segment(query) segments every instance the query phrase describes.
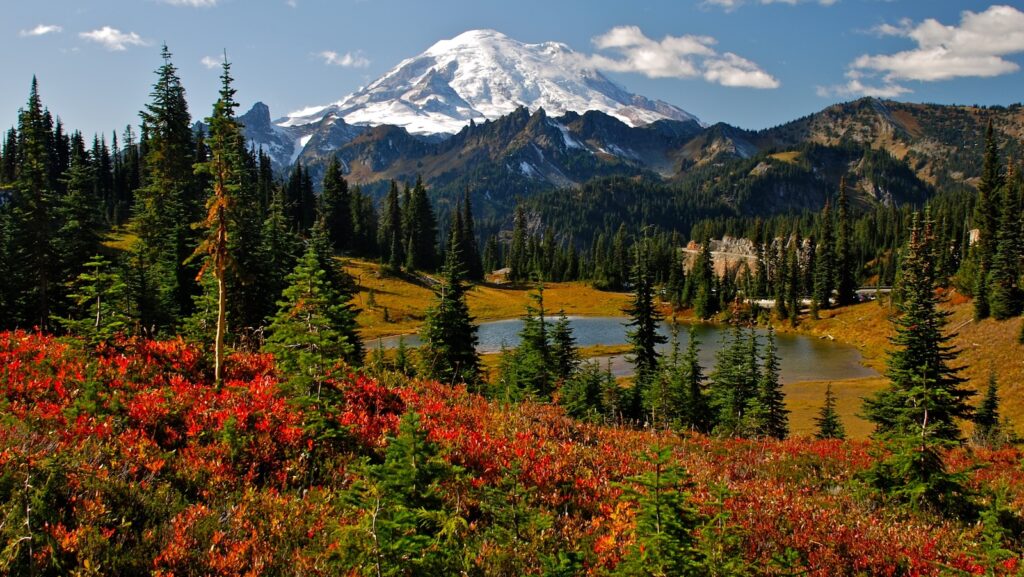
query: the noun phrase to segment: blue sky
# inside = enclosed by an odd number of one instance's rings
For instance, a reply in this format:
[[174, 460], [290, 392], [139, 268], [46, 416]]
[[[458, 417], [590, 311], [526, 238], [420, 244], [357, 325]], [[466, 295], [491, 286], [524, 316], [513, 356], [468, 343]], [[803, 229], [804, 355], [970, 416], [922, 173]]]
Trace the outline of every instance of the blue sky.
[[1023, 3], [926, 0], [506, 0], [21, 0], [7, 4], [0, 30], [0, 78], [0, 127], [10, 126], [26, 98], [31, 75], [38, 75], [44, 103], [70, 126], [89, 134], [136, 125], [152, 83], [162, 41], [169, 45], [188, 92], [193, 117], [206, 116], [216, 95], [218, 69], [209, 67], [227, 49], [243, 111], [258, 99], [268, 104], [275, 117], [303, 107], [335, 101], [436, 42], [474, 28], [493, 28], [524, 42], [560, 41], [604, 64], [606, 74], [631, 91], [672, 103], [709, 122], [722, 121], [750, 129], [772, 126], [866, 94], [911, 101], [966, 104], [1008, 104], [1021, 101], [1024, 90], [1024, 7]]

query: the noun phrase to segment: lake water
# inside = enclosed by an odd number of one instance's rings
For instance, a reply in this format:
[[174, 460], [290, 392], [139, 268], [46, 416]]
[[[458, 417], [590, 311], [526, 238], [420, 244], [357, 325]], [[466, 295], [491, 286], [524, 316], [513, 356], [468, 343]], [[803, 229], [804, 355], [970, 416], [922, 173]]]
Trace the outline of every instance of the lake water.
[[[780, 360], [781, 379], [785, 382], [796, 382], [814, 380], [836, 380], [876, 376], [877, 372], [860, 364], [861, 354], [855, 347], [805, 335], [777, 334], [776, 338]], [[618, 317], [569, 317], [578, 346], [609, 345], [625, 344], [627, 327], [623, 324], [625, 319]], [[520, 318], [480, 323], [478, 351], [485, 354], [499, 352], [503, 347], [510, 348], [517, 346], [522, 323]], [[696, 334], [700, 344], [699, 358], [707, 374], [714, 365], [716, 352], [720, 349], [723, 338], [729, 335], [731, 327], [709, 324], [696, 324]], [[632, 366], [623, 355], [597, 358], [603, 366], [611, 360], [613, 374], [620, 376], [632, 374]], [[397, 347], [400, 338], [410, 347], [420, 346], [421, 342], [417, 334], [402, 337], [389, 337], [380, 339], [380, 344], [387, 349]], [[679, 337], [682, 349], [686, 347], [688, 340], [688, 325], [681, 325]], [[667, 336], [671, 333], [668, 323], [663, 323], [661, 332]], [[378, 340], [366, 343], [368, 349], [377, 348]], [[765, 336], [766, 330], [758, 329], [758, 334]], [[661, 348], [667, 352], [668, 344]]]

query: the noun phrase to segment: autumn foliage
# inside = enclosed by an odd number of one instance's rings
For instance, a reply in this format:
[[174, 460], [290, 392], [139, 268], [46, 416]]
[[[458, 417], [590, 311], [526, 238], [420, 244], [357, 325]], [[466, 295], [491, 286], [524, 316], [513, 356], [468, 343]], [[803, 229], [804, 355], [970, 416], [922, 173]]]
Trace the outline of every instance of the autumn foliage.
[[[726, 560], [757, 575], [875, 575], [1018, 574], [1013, 539], [1004, 539], [1004, 552], [993, 555], [984, 522], [945, 521], [880, 500], [857, 479], [882, 454], [872, 443], [802, 439], [779, 441], [724, 440], [586, 424], [570, 419], [555, 405], [528, 403], [507, 407], [435, 382], [404, 382], [394, 387], [338, 367], [317, 398], [288, 398], [269, 355], [235, 354], [226, 360], [222, 388], [213, 387], [213, 368], [200, 351], [181, 341], [125, 340], [91, 349], [81, 343], [28, 332], [0, 332], [0, 574], [47, 575], [357, 575], [372, 571], [353, 564], [351, 551], [367, 538], [362, 524], [373, 505], [353, 497], [370, 494], [365, 487], [406, 412], [415, 411], [428, 438], [451, 467], [441, 487], [445, 510], [463, 522], [451, 525], [452, 538], [429, 546], [455, 548], [465, 574], [612, 574], [635, 538], [637, 503], [628, 480], [643, 473], [652, 446], [668, 447], [693, 482], [689, 491], [701, 519], [695, 547], [710, 559]], [[960, 450], [945, 455], [949, 468], [968, 471], [978, 494], [1000, 488], [1006, 511], [1020, 511], [1024, 504], [1020, 450]], [[504, 527], [511, 510], [520, 527]]]

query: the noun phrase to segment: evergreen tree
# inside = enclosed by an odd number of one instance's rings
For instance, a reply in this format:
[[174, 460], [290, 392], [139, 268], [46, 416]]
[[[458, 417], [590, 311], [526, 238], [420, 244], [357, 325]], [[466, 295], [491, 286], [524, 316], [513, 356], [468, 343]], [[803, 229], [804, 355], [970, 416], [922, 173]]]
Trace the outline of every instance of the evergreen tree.
[[750, 339], [744, 337], [740, 328], [734, 325], [729, 334], [723, 334], [723, 342], [716, 356], [716, 363], [710, 377], [710, 403], [715, 413], [715, 430], [726, 435], [742, 435], [747, 411], [756, 391], [756, 380], [751, 380]]
[[976, 442], [987, 445], [995, 444], [1002, 435], [999, 410], [998, 385], [995, 371], [990, 371], [986, 393], [974, 416], [975, 431], [973, 436]]
[[685, 399], [680, 426], [702, 432], [710, 432], [714, 425], [714, 419], [705, 388], [705, 378], [699, 361], [698, 352], [700, 343], [698, 339], [695, 325], [690, 324], [688, 331], [688, 340], [686, 352], [684, 353], [680, 367], [681, 385], [686, 389], [679, 394]]
[[127, 288], [118, 272], [110, 270], [111, 266], [107, 260], [97, 255], [84, 264], [84, 271], [73, 281], [69, 283], [69, 297], [71, 304], [68, 317], [57, 319], [60, 324], [71, 333], [84, 337], [94, 344], [109, 340], [117, 334], [127, 332], [130, 326], [130, 319], [128, 315]]
[[235, 91], [231, 84], [230, 64], [225, 57], [222, 67], [220, 95], [207, 122], [210, 127], [210, 157], [207, 162], [196, 166], [196, 171], [209, 176], [212, 182], [212, 190], [207, 202], [207, 216], [201, 227], [206, 229], [204, 237], [194, 254], [207, 257], [199, 274], [212, 273], [217, 283], [217, 318], [214, 343], [215, 367], [215, 380], [220, 383], [224, 352], [224, 339], [227, 328], [227, 284], [228, 270], [232, 263], [232, 256], [229, 250], [229, 228], [244, 169], [244, 143], [240, 126], [235, 117], [235, 109], [238, 105], [234, 99]]
[[460, 564], [458, 540], [467, 528], [466, 523], [444, 500], [443, 485], [457, 477], [459, 471], [447, 463], [436, 444], [429, 440], [417, 412], [409, 411], [402, 416], [396, 436], [390, 438], [383, 463], [369, 466], [366, 480], [355, 485], [351, 501], [363, 512], [360, 522], [351, 528], [352, 537], [341, 541], [355, 545], [341, 551], [339, 572], [350, 572], [353, 567], [365, 567], [368, 574], [384, 577], [426, 577], [459, 573]]
[[836, 302], [840, 307], [856, 302], [856, 265], [852, 253], [852, 230], [846, 179], [841, 177], [837, 203], [837, 220], [835, 244], [836, 288]]
[[606, 410], [604, 399], [605, 388], [607, 380], [605, 372], [596, 361], [590, 361], [582, 363], [569, 379], [564, 382], [560, 391], [559, 404], [565, 407], [566, 413], [575, 418], [585, 420], [595, 420], [605, 413], [611, 414], [615, 412]]
[[322, 183], [322, 193], [320, 199], [320, 212], [327, 228], [331, 245], [335, 252], [342, 252], [351, 248], [353, 223], [352, 218], [352, 196], [349, 191], [347, 182], [343, 177], [340, 163], [335, 156], [331, 154]]
[[355, 311], [342, 301], [329, 285], [326, 272], [321, 268], [315, 249], [310, 245], [288, 279], [288, 286], [282, 294], [278, 312], [270, 326], [270, 336], [267, 342], [267, 350], [273, 353], [282, 373], [287, 376], [295, 392], [302, 396], [315, 394], [319, 398], [321, 386], [329, 370], [337, 360], [344, 360], [351, 365], [361, 365], [362, 348], [355, 327]]
[[1000, 222], [998, 208], [997, 194], [1003, 183], [998, 149], [991, 119], [989, 120], [986, 131], [982, 173], [977, 189], [978, 193], [974, 214], [974, 225], [979, 233], [972, 253], [975, 275], [973, 291], [975, 320], [980, 320], [988, 317], [990, 313], [988, 289], [988, 279], [996, 249], [997, 237]]
[[273, 192], [263, 225], [261, 237], [260, 256], [263, 272], [259, 285], [262, 289], [259, 298], [264, 317], [269, 317], [277, 311], [277, 302], [284, 290], [288, 285], [287, 278], [295, 266], [300, 248], [298, 240], [290, 229], [287, 217], [284, 210], [284, 200], [280, 190]]
[[950, 312], [938, 310], [939, 298], [935, 292], [936, 283], [932, 223], [927, 211], [924, 218], [915, 215], [902, 268], [902, 299], [897, 305], [898, 316], [893, 319], [897, 334], [891, 339], [894, 346], [887, 361], [887, 375], [891, 382], [889, 388], [864, 401], [864, 415], [876, 425], [876, 435], [886, 441], [892, 452], [889, 458], [876, 464], [867, 474], [868, 481], [881, 491], [913, 505], [948, 512], [961, 511], [966, 503], [963, 474], [948, 473], [942, 460], [941, 451], [960, 441], [960, 431], [957, 420], [971, 417], [971, 408], [966, 401], [973, 393], [961, 387], [963, 380], [951, 364], [958, 353], [948, 342], [953, 337], [942, 332]]
[[463, 239], [460, 250], [463, 254], [463, 259], [466, 263], [467, 277], [470, 281], [479, 282], [484, 279], [484, 269], [477, 241], [470, 193], [468, 189], [464, 193], [462, 203], [461, 212], [463, 228]]
[[577, 370], [580, 363], [579, 352], [570, 322], [564, 311], [560, 311], [558, 319], [553, 326], [550, 333], [552, 346], [552, 373], [555, 380], [563, 383], [571, 379]]
[[832, 390], [831, 382], [826, 387], [824, 403], [815, 422], [817, 426], [816, 438], [821, 439], [846, 439], [845, 429], [836, 409], [836, 398]]
[[480, 376], [479, 357], [476, 350], [478, 329], [469, 313], [466, 297], [467, 287], [464, 280], [464, 273], [458, 266], [460, 258], [458, 248], [454, 243], [449, 243], [441, 282], [435, 290], [434, 303], [427, 311], [422, 334], [421, 360], [423, 364], [422, 373], [425, 377], [452, 384], [463, 382], [476, 386]]
[[513, 282], [527, 279], [529, 275], [528, 266], [529, 266], [526, 252], [527, 234], [526, 228], [527, 224], [525, 211], [522, 205], [517, 205], [515, 210], [514, 217], [513, 231], [507, 266], [509, 270], [508, 278]]
[[95, 172], [83, 150], [71, 158], [71, 165], [63, 179], [65, 192], [59, 200], [58, 211], [61, 226], [54, 240], [56, 253], [60, 261], [60, 268], [63, 278], [75, 279], [87, 270], [87, 261], [95, 254], [100, 242], [100, 223], [99, 202], [93, 195], [94, 190]]
[[634, 367], [635, 373], [634, 382], [626, 408], [626, 417], [636, 420], [641, 420], [643, 409], [642, 404], [645, 392], [657, 376], [658, 362], [661, 356], [656, 347], [667, 342], [666, 337], [658, 332], [663, 318], [655, 301], [655, 290], [653, 272], [650, 268], [650, 242], [646, 239], [642, 242], [637, 244], [635, 261], [632, 273], [633, 289], [632, 303], [623, 311], [629, 318], [627, 336], [631, 349], [630, 360]]
[[830, 204], [827, 199], [820, 216], [818, 241], [816, 245], [814, 287], [812, 298], [817, 310], [830, 308], [832, 296], [835, 287], [834, 283], [836, 278], [833, 227]]
[[289, 177], [284, 189], [285, 191], [286, 208], [293, 226], [300, 234], [304, 234], [311, 228], [315, 221], [317, 213], [317, 202], [313, 187], [312, 179], [307, 169], [303, 167], [302, 162], [297, 162]]
[[1024, 304], [1024, 295], [1019, 284], [1021, 273], [1021, 263], [1024, 256], [1024, 246], [1021, 239], [1022, 230], [1021, 211], [1021, 178], [1014, 173], [1012, 167], [1008, 172], [1002, 196], [1003, 203], [999, 221], [995, 249], [988, 278], [988, 290], [987, 297], [991, 316], [997, 320], [1003, 320], [1019, 315]]
[[405, 260], [405, 250], [401, 208], [397, 183], [392, 181], [384, 201], [379, 230], [379, 239], [378, 244], [382, 253], [383, 260], [392, 274], [399, 272]]
[[709, 318], [719, 311], [719, 300], [714, 291], [714, 284], [715, 275], [711, 250], [711, 241], [709, 237], [702, 247], [696, 263], [689, 276], [693, 283], [695, 288], [692, 290], [695, 314], [698, 318], [705, 319]]
[[150, 95], [151, 101], [140, 114], [147, 148], [141, 163], [143, 180], [146, 184], [137, 190], [131, 229], [138, 238], [137, 257], [148, 269], [152, 286], [137, 288], [154, 294], [147, 304], [147, 296], [141, 296], [140, 303], [141, 322], [145, 326], [170, 327], [191, 311], [193, 296], [196, 292], [195, 277], [198, 269], [192, 264], [183, 264], [195, 250], [198, 239], [191, 225], [201, 217], [200, 193], [197, 189], [193, 166], [194, 139], [185, 91], [166, 45], [162, 49], [163, 65], [156, 71], [157, 79]]
[[633, 544], [625, 550], [623, 558], [612, 574], [626, 576], [653, 576], [666, 577], [707, 575], [704, 556], [697, 550], [694, 531], [701, 523], [701, 516], [690, 502], [690, 497], [686, 491], [687, 477], [683, 469], [673, 464], [674, 460], [671, 449], [656, 445], [645, 458], [650, 469], [630, 479], [622, 498], [637, 502], [638, 509]]
[[43, 109], [36, 79], [33, 77], [28, 103], [18, 114], [18, 160], [17, 177], [11, 200], [13, 239], [12, 261], [19, 264], [14, 270], [15, 276], [7, 280], [12, 283], [17, 302], [13, 309], [18, 313], [15, 323], [44, 329], [48, 327], [57, 278], [53, 239], [57, 222], [55, 215], [56, 193], [51, 177], [50, 143], [52, 138], [49, 113]]
[[523, 324], [519, 335], [520, 343], [518, 347], [505, 353], [510, 357], [502, 365], [501, 380], [508, 396], [510, 389], [516, 391], [515, 398], [522, 398], [532, 396], [544, 399], [549, 398], [555, 383], [553, 351], [553, 345], [545, 314], [543, 295], [543, 284], [538, 283], [536, 290], [530, 294], [531, 304], [527, 304], [525, 313], [522, 318]]
[[784, 439], [788, 434], [788, 410], [785, 406], [784, 395], [779, 378], [779, 360], [777, 355], [776, 342], [774, 330], [770, 326], [763, 356], [763, 367], [758, 381], [756, 394], [752, 401], [748, 414], [749, 424], [747, 428], [753, 435]]
[[[406, 258], [410, 270], [434, 270], [437, 265], [437, 228], [436, 219], [424, 185], [421, 179], [417, 178], [416, 184], [412, 189], [407, 204], [408, 218], [405, 233], [407, 238], [408, 251]], [[465, 260], [468, 256], [464, 255], [460, 257]], [[460, 252], [463, 247], [459, 246]]]

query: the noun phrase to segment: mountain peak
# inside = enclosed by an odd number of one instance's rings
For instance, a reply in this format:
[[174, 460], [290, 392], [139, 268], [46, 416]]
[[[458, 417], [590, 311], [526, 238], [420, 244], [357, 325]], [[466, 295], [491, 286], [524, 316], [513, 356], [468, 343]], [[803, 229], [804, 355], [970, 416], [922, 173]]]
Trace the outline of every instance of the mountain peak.
[[453, 38], [439, 41], [419, 55], [405, 60], [367, 86], [331, 105], [311, 108], [294, 113], [277, 122], [280, 127], [296, 127], [316, 123], [331, 115], [354, 125], [390, 124], [403, 127], [413, 134], [454, 134], [473, 121], [494, 120], [523, 107], [533, 112], [542, 107], [552, 118], [571, 112], [602, 111], [632, 126], [644, 125], [659, 120], [697, 120], [692, 115], [672, 105], [627, 92], [587, 64], [587, 58], [559, 42], [525, 44], [491, 28], [465, 31]]

